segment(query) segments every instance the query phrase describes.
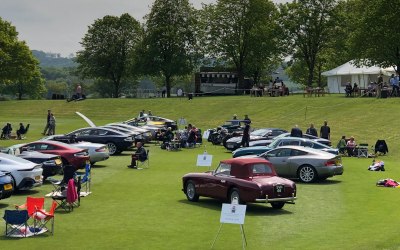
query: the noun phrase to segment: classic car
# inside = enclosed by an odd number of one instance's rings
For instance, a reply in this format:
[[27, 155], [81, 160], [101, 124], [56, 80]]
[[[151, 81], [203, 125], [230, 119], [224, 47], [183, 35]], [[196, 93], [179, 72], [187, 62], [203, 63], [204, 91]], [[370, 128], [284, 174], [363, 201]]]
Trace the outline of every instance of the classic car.
[[[258, 129], [251, 132], [250, 135], [250, 145], [252, 145], [255, 141], [272, 139], [279, 135], [287, 132], [288, 131], [282, 129], [276, 128], [261, 128], [263, 129]], [[229, 150], [233, 151], [234, 150], [241, 147], [242, 136], [237, 136], [231, 138], [227, 140], [224, 146]]]
[[126, 121], [123, 123], [128, 124], [134, 126], [139, 126], [139, 127], [148, 125], [150, 126], [154, 126], [160, 128], [165, 127], [163, 128], [171, 127], [172, 130], [176, 130], [178, 128], [177, 123], [173, 120], [157, 116], [154, 116], [146, 114], [142, 116], [137, 118], [133, 118]]
[[237, 198], [239, 202], [243, 203], [247, 202], [260, 203], [270, 203], [274, 209], [281, 209], [287, 203], [294, 203], [296, 196], [296, 184], [292, 181], [284, 178], [278, 177], [272, 164], [267, 160], [260, 158], [236, 158], [221, 161], [219, 165], [215, 171], [208, 171], [204, 173], [191, 173], [184, 175], [182, 179], [183, 183], [183, 191], [189, 201], [198, 201], [200, 196], [215, 198], [232, 202], [233, 198]]
[[15, 156], [10, 154], [0, 153], [0, 171], [9, 172], [12, 178], [14, 186], [14, 190], [28, 190], [34, 188], [32, 187], [41, 186], [43, 181], [42, 178], [42, 174], [43, 170], [41, 165], [32, 162]]
[[95, 143], [106, 144], [108, 148], [110, 156], [119, 153], [134, 146], [133, 144], [135, 140], [134, 136], [129, 135], [125, 133], [112, 129], [108, 128], [96, 127], [88, 127], [86, 128], [82, 128], [71, 132], [64, 135], [59, 135], [54, 137], [54, 140], [64, 142], [66, 142], [74, 138], [75, 141], [85, 141]]
[[40, 141], [57, 141], [59, 136], [63, 138], [61, 141], [70, 145], [83, 149], [87, 149], [90, 159], [91, 166], [92, 165], [100, 161], [103, 161], [108, 159], [110, 155], [107, 145], [99, 143], [95, 143], [83, 141], [76, 141], [75, 137], [73, 135], [69, 140], [65, 139], [66, 137], [62, 135], [50, 135], [52, 136], [47, 136], [40, 139]]
[[246, 156], [240, 157], [237, 159], [256, 158], [262, 158], [268, 160], [275, 167], [276, 173], [280, 176], [288, 178], [297, 178], [306, 183], [314, 182], [318, 180], [324, 180], [329, 177], [337, 175], [342, 175], [344, 171], [342, 164], [341, 157], [327, 152], [311, 148], [299, 146], [284, 146], [269, 151], [258, 156]]
[[295, 137], [282, 137], [275, 140], [267, 146], [254, 146], [250, 147], [240, 148], [232, 152], [233, 158], [238, 157], [246, 155], [259, 155], [270, 150], [278, 147], [290, 145], [308, 147], [331, 153], [337, 155], [339, 153], [338, 149], [332, 148], [326, 145], [319, 143], [315, 141], [303, 138]]
[[14, 190], [12, 177], [11, 176], [9, 173], [0, 171], [0, 200], [3, 199], [9, 198], [12, 194]]
[[[250, 142], [250, 146], [267, 146], [275, 140], [279, 139], [283, 137], [291, 137], [291, 133], [284, 133], [280, 135], [279, 135], [272, 139], [261, 139], [256, 141]], [[312, 140], [325, 145], [330, 146], [331, 146], [331, 141], [327, 139], [322, 138], [307, 134], [303, 134], [303, 138]]]
[[89, 159], [89, 155], [86, 149], [82, 149], [62, 142], [54, 141], [36, 141], [31, 143], [23, 144], [19, 149], [21, 152], [26, 150], [29, 151], [35, 151], [47, 154], [60, 155], [63, 165], [72, 165], [77, 169], [85, 167], [86, 163]]

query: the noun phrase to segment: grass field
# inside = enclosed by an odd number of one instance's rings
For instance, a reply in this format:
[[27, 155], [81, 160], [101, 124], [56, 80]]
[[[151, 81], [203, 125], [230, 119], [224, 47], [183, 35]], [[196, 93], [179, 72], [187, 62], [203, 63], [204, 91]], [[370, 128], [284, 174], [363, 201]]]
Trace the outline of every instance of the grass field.
[[[389, 147], [389, 154], [378, 158], [385, 161], [386, 172], [374, 172], [366, 171], [372, 159], [358, 158], [343, 158], [344, 175], [331, 178], [323, 182], [312, 184], [298, 183], [298, 200], [295, 205], [287, 205], [277, 212], [268, 205], [248, 204], [244, 228], [248, 244], [247, 249], [400, 249], [400, 239], [396, 228], [400, 221], [396, 205], [400, 200], [400, 189], [380, 188], [375, 186], [376, 181], [383, 178], [400, 179], [399, 149], [400, 98], [383, 99], [367, 98], [345, 98], [341, 95], [306, 98], [299, 96], [251, 98], [247, 96], [231, 97], [196, 97], [190, 101], [186, 99], [101, 99], [67, 103], [63, 101], [14, 101], [0, 102], [0, 125], [10, 121], [15, 131], [19, 122], [32, 124], [25, 141], [31, 141], [39, 138], [45, 124], [47, 109], [51, 108], [57, 120], [56, 133], [63, 133], [88, 125], [73, 112], [80, 111], [100, 125], [110, 122], [126, 120], [137, 115], [141, 109], [152, 110], [153, 114], [177, 120], [183, 117], [189, 122], [204, 130], [221, 124], [236, 114], [241, 118], [246, 114], [252, 119], [252, 128], [277, 127], [289, 130], [296, 124], [305, 131], [312, 121], [318, 129], [326, 119], [331, 129], [332, 142], [334, 146], [342, 135], [354, 136], [357, 143], [367, 143], [372, 146], [378, 139], [385, 139]], [[205, 143], [202, 147], [174, 152], [165, 151], [154, 145], [146, 145], [150, 150], [150, 170], [133, 170], [126, 167], [130, 161], [131, 152], [127, 151], [93, 167], [92, 195], [82, 198], [81, 206], [70, 213], [56, 212], [55, 236], [41, 236], [19, 240], [0, 237], [1, 248], [8, 249], [186, 249], [209, 249], [220, 225], [221, 201], [205, 198], [196, 203], [187, 202], [182, 190], [181, 178], [184, 173], [208, 170], [195, 166], [197, 155], [205, 150], [212, 155], [214, 169], [219, 160], [232, 157], [223, 147]], [[241, 249], [240, 226], [225, 224], [213, 249]], [[52, 185], [46, 183], [42, 187], [26, 192], [20, 192], [5, 200], [0, 200], [0, 215], [6, 209], [12, 209], [14, 204], [22, 204], [28, 195], [43, 196], [52, 190]], [[0, 146], [4, 147], [22, 142], [13, 140], [1, 140]], [[45, 203], [50, 206], [51, 198]], [[0, 228], [6, 227], [2, 221]]]

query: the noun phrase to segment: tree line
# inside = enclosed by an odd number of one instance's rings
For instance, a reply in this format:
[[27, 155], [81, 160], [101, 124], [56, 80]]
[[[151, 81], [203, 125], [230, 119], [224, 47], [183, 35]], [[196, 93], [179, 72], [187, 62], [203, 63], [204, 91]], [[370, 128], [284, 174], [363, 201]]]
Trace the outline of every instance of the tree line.
[[[202, 65], [235, 68], [239, 77], [238, 88], [247, 88], [243, 77], [248, 76], [257, 84], [268, 75], [285, 58], [290, 58], [286, 70], [291, 79], [306, 86], [323, 86], [324, 81], [321, 77], [321, 72], [353, 59], [360, 65], [378, 65], [384, 67], [400, 66], [399, 35], [396, 31], [397, 18], [400, 11], [400, 3], [392, 0], [298, 0], [282, 4], [276, 4], [268, 0], [219, 0], [214, 4], [203, 5], [201, 9], [196, 9], [186, 0], [155, 0], [142, 24], [127, 13], [120, 16], [105, 16], [94, 21], [81, 41], [82, 50], [78, 51], [75, 59], [78, 66], [73, 71], [76, 76], [83, 79], [90, 79], [94, 87], [98, 86], [117, 97], [131, 84], [144, 77], [157, 78], [162, 86], [166, 87], [168, 98], [171, 94], [171, 88], [178, 79], [186, 79]], [[38, 98], [45, 89], [43, 78], [38, 65], [25, 43], [18, 40], [16, 29], [7, 21], [0, 19], [0, 88], [22, 93], [28, 89], [31, 98]]]

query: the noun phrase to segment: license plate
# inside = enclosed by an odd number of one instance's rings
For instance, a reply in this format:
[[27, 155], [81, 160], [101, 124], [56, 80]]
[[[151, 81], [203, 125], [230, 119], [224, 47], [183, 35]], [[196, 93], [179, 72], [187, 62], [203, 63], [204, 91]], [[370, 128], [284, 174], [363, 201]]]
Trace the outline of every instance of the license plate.
[[4, 184], [4, 190], [12, 190], [12, 184]]
[[62, 163], [61, 159], [56, 159], [55, 162], [58, 166], [59, 165]]
[[35, 180], [37, 181], [41, 180], [41, 176], [35, 176]]
[[280, 194], [284, 193], [284, 185], [275, 185], [274, 188], [275, 193]]

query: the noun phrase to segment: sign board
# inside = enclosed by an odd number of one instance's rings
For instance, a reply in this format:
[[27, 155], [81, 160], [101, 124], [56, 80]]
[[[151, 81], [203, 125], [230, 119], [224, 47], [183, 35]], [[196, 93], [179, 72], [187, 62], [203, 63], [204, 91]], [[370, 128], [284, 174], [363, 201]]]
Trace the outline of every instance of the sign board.
[[202, 155], [198, 155], [197, 160], [197, 164], [195, 165], [199, 166], [202, 166], [211, 167], [212, 163], [212, 155], [206, 154], [200, 154]]
[[209, 135], [210, 135], [210, 131], [208, 130], [206, 130], [203, 134], [202, 138], [204, 139], [208, 139]]
[[222, 206], [220, 221], [220, 223], [238, 224], [243, 225], [244, 223], [245, 216], [246, 210], [246, 205], [233, 204], [229, 204], [223, 203]]

